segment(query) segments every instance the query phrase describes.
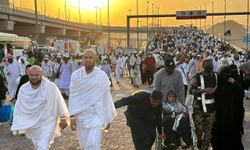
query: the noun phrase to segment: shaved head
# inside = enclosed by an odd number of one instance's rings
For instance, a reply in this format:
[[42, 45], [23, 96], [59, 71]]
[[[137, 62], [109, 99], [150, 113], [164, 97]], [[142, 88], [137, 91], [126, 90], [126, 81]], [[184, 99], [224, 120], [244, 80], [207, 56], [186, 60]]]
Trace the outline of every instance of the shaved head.
[[32, 65], [34, 66], [31, 66], [29, 70], [32, 71], [38, 72], [42, 73], [42, 68], [41, 67], [37, 65]]
[[83, 57], [83, 64], [85, 67], [86, 72], [89, 73], [93, 70], [97, 60], [97, 53], [92, 49], [88, 49], [86, 50], [85, 51]]
[[88, 53], [94, 53], [92, 54], [97, 55], [96, 51], [92, 49], [86, 49], [83, 54], [84, 55], [86, 55]]
[[42, 68], [40, 66], [35, 65], [31, 67], [30, 67], [28, 75], [29, 75], [29, 80], [32, 86], [35, 88], [39, 87], [41, 83], [43, 74]]

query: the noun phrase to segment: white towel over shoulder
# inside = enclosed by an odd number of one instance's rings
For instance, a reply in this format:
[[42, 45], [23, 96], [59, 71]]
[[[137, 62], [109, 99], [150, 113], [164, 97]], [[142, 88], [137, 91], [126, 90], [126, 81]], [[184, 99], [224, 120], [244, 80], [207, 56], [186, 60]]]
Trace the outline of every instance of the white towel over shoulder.
[[42, 81], [41, 86], [37, 89], [33, 89], [29, 81], [28, 83], [27, 83], [23, 85], [20, 89], [18, 96], [17, 102], [15, 106], [14, 113], [14, 117], [13, 124], [11, 129], [12, 131], [19, 130], [24, 130], [32, 128], [37, 128], [48, 125], [49, 124], [54, 121], [56, 124], [56, 122], [60, 116], [62, 116], [69, 117], [69, 113], [65, 102], [57, 86], [56, 85], [45, 78], [43, 78]]
[[109, 123], [110, 123], [115, 116], [116, 116], [116, 112], [113, 101], [110, 91], [110, 82], [106, 74], [100, 69], [96, 67], [94, 69], [90, 74], [86, 74], [85, 67], [83, 67], [77, 70], [72, 74], [70, 87], [69, 106], [70, 115], [76, 115], [87, 110], [92, 107], [94, 107], [104, 127]]

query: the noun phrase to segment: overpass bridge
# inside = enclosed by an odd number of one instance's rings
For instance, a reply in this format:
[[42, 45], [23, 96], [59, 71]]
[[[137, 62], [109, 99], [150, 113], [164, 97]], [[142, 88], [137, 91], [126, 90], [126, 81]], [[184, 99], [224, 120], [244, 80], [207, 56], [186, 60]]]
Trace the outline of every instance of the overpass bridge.
[[[102, 26], [88, 23], [79, 23], [75, 22], [67, 21], [63, 19], [50, 17], [38, 14], [38, 18], [37, 22], [38, 26], [36, 26], [36, 19], [35, 12], [32, 10], [16, 8], [17, 7], [11, 7], [0, 5], [0, 31], [3, 32], [13, 33], [24, 36], [29, 36], [34, 39], [34, 38], [37, 33], [39, 34], [38, 43], [45, 44], [49, 37], [55, 37], [63, 39], [70, 39], [79, 40], [81, 44], [96, 44], [96, 42], [102, 38], [107, 40], [107, 33], [109, 32], [111, 36], [110, 41], [111, 39], [111, 47], [113, 42], [123, 43], [126, 42], [126, 39], [122, 37], [127, 35], [127, 31], [126, 27]], [[149, 28], [143, 27], [138, 31], [145, 35], [149, 32], [156, 30], [156, 28]], [[132, 34], [137, 32], [137, 28], [130, 28], [130, 31]], [[145, 37], [140, 39], [143, 41], [146, 41]], [[116, 36], [122, 35], [121, 39]], [[117, 35], [112, 37], [112, 34]], [[133, 41], [133, 36], [131, 40]]]

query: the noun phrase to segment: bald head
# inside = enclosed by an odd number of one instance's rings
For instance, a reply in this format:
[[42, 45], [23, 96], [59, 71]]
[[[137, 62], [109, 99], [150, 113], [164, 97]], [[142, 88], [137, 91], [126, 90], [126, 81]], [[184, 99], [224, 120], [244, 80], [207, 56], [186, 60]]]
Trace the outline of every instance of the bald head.
[[87, 72], [91, 72], [94, 68], [97, 58], [97, 56], [96, 52], [92, 49], [89, 49], [85, 50], [83, 57], [83, 65], [84, 65]]
[[29, 70], [32, 71], [38, 72], [42, 73], [42, 68], [41, 67], [37, 65], [32, 65], [34, 66], [31, 66]]
[[86, 49], [83, 54], [84, 55], [88, 54], [86, 53], [91, 53], [95, 55], [97, 55], [96, 51], [92, 49]]
[[37, 87], [39, 87], [42, 80], [42, 74], [43, 76], [42, 68], [39, 66], [35, 65], [31, 67], [30, 67], [28, 75], [29, 75], [29, 80], [32, 86]]

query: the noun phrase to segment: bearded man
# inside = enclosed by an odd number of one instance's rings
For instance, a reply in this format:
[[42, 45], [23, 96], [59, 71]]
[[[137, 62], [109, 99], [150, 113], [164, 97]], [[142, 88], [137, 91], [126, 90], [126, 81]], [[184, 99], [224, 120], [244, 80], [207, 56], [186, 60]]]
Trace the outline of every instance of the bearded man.
[[34, 145], [35, 150], [48, 150], [50, 144], [54, 137], [60, 133], [59, 126], [63, 129], [67, 126], [67, 120], [69, 120], [69, 113], [65, 102], [58, 88], [54, 83], [43, 77], [41, 67], [34, 65], [29, 70], [29, 82], [22, 85], [19, 91], [13, 117], [14, 118], [13, 123], [11, 130], [14, 132], [17, 132], [21, 134], [25, 134], [27, 138], [31, 139]]
[[171, 90], [173, 90], [177, 92], [177, 100], [183, 104], [184, 104], [185, 97], [184, 90], [184, 86], [182, 77], [181, 72], [175, 69], [176, 67], [173, 59], [169, 57], [168, 57], [164, 60], [165, 62], [165, 67], [159, 70], [155, 75], [155, 84], [154, 86], [155, 90], [161, 91], [163, 95], [163, 99], [166, 99], [167, 97], [167, 93]]
[[77, 70], [72, 74], [70, 86], [69, 107], [71, 118], [71, 126], [72, 130], [77, 130], [77, 134], [79, 139], [81, 149], [88, 150], [101, 150], [101, 141], [102, 129], [109, 125], [109, 124], [116, 115], [116, 112], [113, 101], [110, 91], [110, 82], [105, 72], [95, 66], [97, 58], [96, 52], [91, 49], [84, 51], [83, 62], [84, 66]]
[[217, 76], [218, 75], [213, 72], [213, 63], [212, 59], [207, 59], [203, 60], [203, 65], [204, 71], [195, 75], [192, 80], [190, 84], [190, 88], [189, 93], [193, 95], [194, 95], [193, 108], [193, 114], [192, 114], [194, 122], [195, 127], [195, 131], [197, 138], [197, 145], [199, 149], [204, 150], [208, 150], [211, 141], [212, 135], [212, 130], [215, 119], [215, 106], [214, 93], [217, 87]]

